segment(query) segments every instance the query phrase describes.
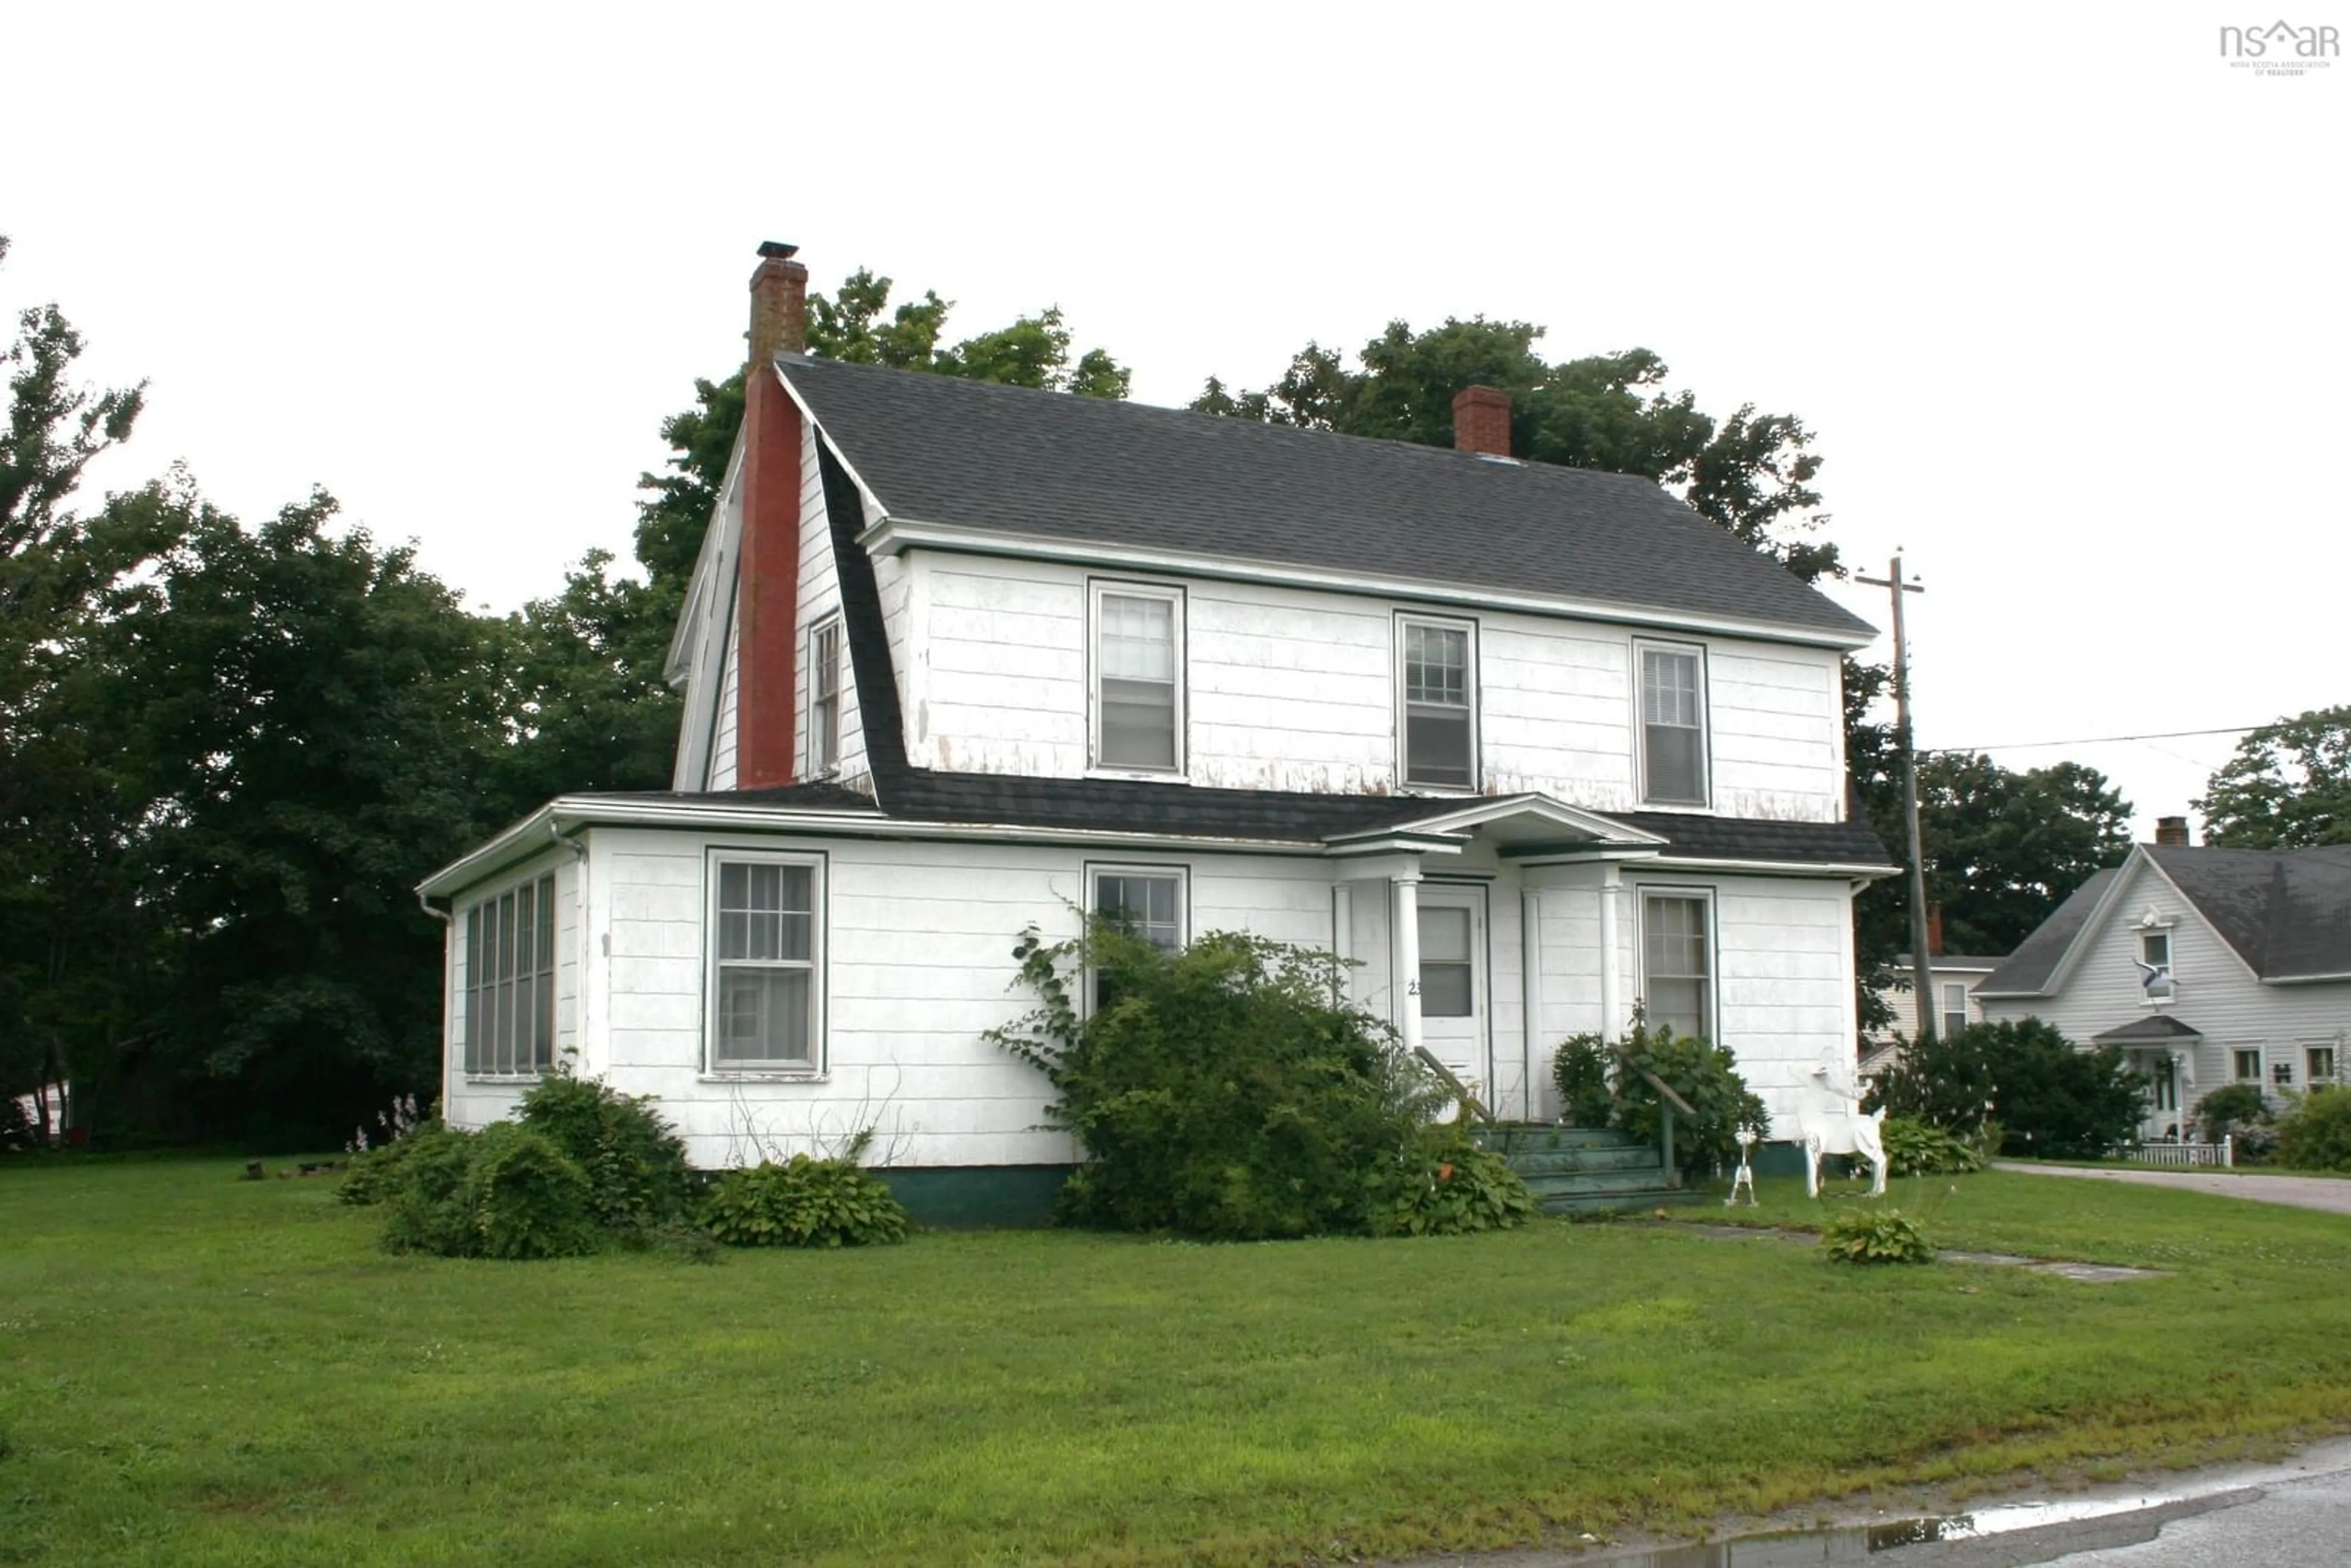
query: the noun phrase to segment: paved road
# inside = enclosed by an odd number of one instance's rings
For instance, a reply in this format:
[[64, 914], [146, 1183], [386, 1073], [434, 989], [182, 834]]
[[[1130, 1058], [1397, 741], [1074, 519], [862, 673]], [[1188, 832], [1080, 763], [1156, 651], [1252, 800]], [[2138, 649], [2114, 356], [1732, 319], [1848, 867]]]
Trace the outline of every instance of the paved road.
[[[2224, 1174], [2189, 1170], [2180, 1171], [2101, 1169], [1995, 1161], [1992, 1168], [2022, 1174], [2166, 1186], [2226, 1197], [2351, 1215], [2351, 1179], [2261, 1174]], [[2346, 1546], [2346, 1558], [2351, 1560], [2351, 1546]]]

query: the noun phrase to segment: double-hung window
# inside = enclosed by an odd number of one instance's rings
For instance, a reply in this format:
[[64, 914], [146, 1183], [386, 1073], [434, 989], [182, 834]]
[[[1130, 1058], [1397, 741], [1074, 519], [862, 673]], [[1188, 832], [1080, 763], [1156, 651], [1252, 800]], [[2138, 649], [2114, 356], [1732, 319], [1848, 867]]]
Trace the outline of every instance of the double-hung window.
[[551, 873], [471, 905], [465, 913], [465, 1069], [469, 1075], [523, 1076], [544, 1073], [553, 1067], [555, 938], [554, 877]]
[[1636, 644], [1640, 687], [1642, 799], [1646, 804], [1704, 805], [1708, 802], [1707, 707], [1703, 651], [1694, 647]]
[[1968, 1026], [1967, 1007], [1967, 989], [1964, 983], [1946, 982], [1941, 985], [1940, 1030], [1946, 1040], [1959, 1033]]
[[1093, 643], [1093, 764], [1102, 769], [1180, 773], [1183, 768], [1183, 596], [1180, 590], [1119, 584], [1095, 584], [1092, 591]]
[[2259, 1084], [2262, 1078], [2262, 1051], [2258, 1048], [2235, 1048], [2232, 1051], [2233, 1076], [2236, 1082]]
[[2337, 1060], [2335, 1049], [2331, 1046], [2305, 1047], [2305, 1082], [2312, 1090], [2336, 1084]]
[[841, 622], [837, 616], [813, 628], [810, 637], [808, 774], [824, 775], [838, 767], [840, 759], [842, 662], [841, 652]]
[[[1182, 868], [1094, 866], [1089, 868], [1090, 910], [1098, 918], [1162, 950], [1173, 951], [1185, 946], [1186, 874]], [[1090, 988], [1096, 1010], [1108, 1006], [1112, 999], [1107, 975], [1096, 972]]]
[[1400, 685], [1402, 693], [1403, 776], [1405, 784], [1455, 789], [1473, 789], [1477, 782], [1475, 638], [1471, 623], [1406, 617], [1399, 620]]
[[820, 857], [717, 852], [712, 855], [710, 925], [712, 942], [710, 1068], [722, 1072], [815, 1073], [822, 1069], [823, 862]]
[[1676, 1035], [1713, 1039], [1715, 1034], [1712, 974], [1711, 900], [1703, 893], [1652, 890], [1645, 892], [1642, 900], [1642, 997], [1650, 1027], [1668, 1026]]

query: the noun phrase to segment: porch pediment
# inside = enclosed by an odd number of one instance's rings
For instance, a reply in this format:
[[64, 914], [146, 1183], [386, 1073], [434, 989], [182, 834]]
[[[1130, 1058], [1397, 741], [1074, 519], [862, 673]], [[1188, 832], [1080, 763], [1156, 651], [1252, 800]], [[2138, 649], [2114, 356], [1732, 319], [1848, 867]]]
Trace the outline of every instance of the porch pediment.
[[1529, 864], [1551, 861], [1654, 857], [1668, 844], [1666, 838], [1538, 793], [1455, 802], [1430, 801], [1430, 812], [1369, 829], [1325, 836], [1328, 854], [1345, 857], [1401, 852], [1456, 852], [1474, 838], [1484, 838], [1505, 858]]
[[2146, 1047], [2156, 1046], [2175, 1046], [2202, 1039], [2203, 1033], [2168, 1013], [2154, 1013], [2093, 1036], [2093, 1043]]

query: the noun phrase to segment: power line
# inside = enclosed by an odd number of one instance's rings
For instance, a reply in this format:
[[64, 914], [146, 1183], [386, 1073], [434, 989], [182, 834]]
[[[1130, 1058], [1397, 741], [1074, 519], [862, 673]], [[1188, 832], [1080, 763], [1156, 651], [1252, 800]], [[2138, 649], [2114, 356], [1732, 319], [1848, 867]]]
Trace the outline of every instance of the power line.
[[2247, 733], [2277, 727], [2273, 720], [2264, 724], [2134, 735], [2126, 735], [1991, 745], [1920, 748], [1933, 753], [1980, 752], [2128, 742], [2139, 742]]

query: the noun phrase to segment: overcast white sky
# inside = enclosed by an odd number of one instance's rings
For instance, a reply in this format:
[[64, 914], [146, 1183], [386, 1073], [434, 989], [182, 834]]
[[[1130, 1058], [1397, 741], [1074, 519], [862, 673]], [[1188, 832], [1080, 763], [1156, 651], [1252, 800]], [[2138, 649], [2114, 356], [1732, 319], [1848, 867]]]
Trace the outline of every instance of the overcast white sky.
[[[737, 359], [756, 243], [795, 241], [820, 289], [861, 264], [953, 298], [963, 332], [1059, 302], [1079, 337], [1134, 366], [1139, 400], [1180, 404], [1209, 373], [1258, 386], [1310, 338], [1353, 349], [1391, 319], [1483, 314], [1543, 323], [1555, 358], [1645, 345], [1710, 410], [1794, 412], [1816, 430], [1834, 539], [1876, 574], [1898, 546], [1929, 591], [1910, 600], [1921, 743], [1970, 747], [2241, 726], [2346, 699], [2345, 423], [2350, 409], [2351, 60], [2290, 78], [2230, 68], [2219, 51], [2225, 22], [2351, 25], [2344, 0], [2291, 0], [2275, 17], [2228, 3], [1910, 7], [1812, 5], [752, 5], [13, 6], [0, 124], [1, 306], [56, 298], [88, 336], [93, 379], [152, 383], [140, 434], [99, 482], [125, 487], [183, 458], [212, 498], [253, 519], [322, 483], [381, 538], [417, 540], [423, 563], [483, 606], [505, 609], [556, 588], [564, 564], [597, 544], [627, 558], [637, 475], [663, 458], [657, 423]], [[2140, 835], [2198, 792], [2234, 737], [1997, 750], [2012, 768], [2073, 758], [2104, 769], [2138, 807]], [[1845, 588], [1838, 597], [1884, 625], [1883, 592]]]

